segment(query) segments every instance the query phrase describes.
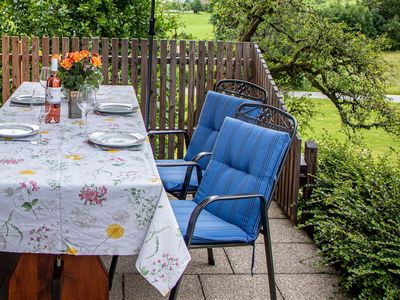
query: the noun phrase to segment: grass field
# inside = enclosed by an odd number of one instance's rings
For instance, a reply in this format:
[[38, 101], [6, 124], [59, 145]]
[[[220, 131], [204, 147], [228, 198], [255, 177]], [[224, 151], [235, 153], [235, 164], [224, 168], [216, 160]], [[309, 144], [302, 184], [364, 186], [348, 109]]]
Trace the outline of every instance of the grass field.
[[178, 33], [184, 32], [192, 35], [195, 40], [212, 40], [216, 38], [214, 38], [213, 27], [209, 20], [211, 15], [210, 13], [202, 12], [198, 14], [188, 13], [190, 12], [186, 12], [181, 14], [181, 19], [185, 26], [185, 27], [180, 29]]
[[384, 55], [385, 60], [391, 65], [392, 69], [390, 76], [389, 74], [389, 79], [391, 86], [388, 88], [387, 93], [389, 94], [393, 94], [397, 95], [400, 94], [400, 51], [395, 51], [397, 52], [385, 52]]
[[[316, 115], [311, 122], [312, 129], [305, 132], [301, 135], [304, 141], [308, 139], [320, 140], [324, 134], [326, 132], [342, 140], [345, 138], [345, 133], [343, 132], [340, 118], [333, 104], [328, 99], [314, 99], [312, 100], [316, 107]], [[400, 152], [400, 140], [395, 140], [387, 133], [380, 129], [372, 129], [370, 130], [362, 130], [358, 132], [363, 138], [366, 147], [372, 151], [374, 155], [382, 155], [391, 148], [395, 149], [398, 152]]]

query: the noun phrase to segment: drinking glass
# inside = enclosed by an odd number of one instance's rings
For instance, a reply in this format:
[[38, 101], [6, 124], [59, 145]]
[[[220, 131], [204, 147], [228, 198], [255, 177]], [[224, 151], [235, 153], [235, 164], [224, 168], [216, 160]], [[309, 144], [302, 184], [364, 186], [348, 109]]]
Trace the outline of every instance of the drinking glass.
[[93, 86], [88, 84], [84, 84], [80, 86], [77, 101], [78, 106], [85, 115], [85, 133], [87, 137], [87, 124], [88, 114], [90, 111], [95, 105], [96, 101], [95, 90]]
[[39, 125], [39, 144], [43, 143], [42, 142], [42, 137], [41, 133], [42, 125], [43, 121], [50, 111], [50, 106], [46, 106], [44, 100], [44, 99], [36, 89], [33, 91], [32, 98], [30, 104], [31, 110], [36, 121], [38, 121]]
[[41, 68], [40, 77], [40, 83], [44, 89], [46, 89], [47, 83], [48, 78], [51, 76], [51, 71], [50, 67], [46, 66], [44, 66]]

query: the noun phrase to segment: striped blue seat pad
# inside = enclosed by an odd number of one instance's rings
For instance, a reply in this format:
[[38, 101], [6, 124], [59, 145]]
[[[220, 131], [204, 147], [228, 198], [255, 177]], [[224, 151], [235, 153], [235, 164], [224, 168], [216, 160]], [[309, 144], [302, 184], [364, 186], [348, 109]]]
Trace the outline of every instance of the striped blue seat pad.
[[[203, 210], [200, 215], [197, 221], [192, 241], [193, 245], [200, 244], [218, 243], [239, 242], [248, 242], [253, 239], [248, 234], [239, 227], [220, 218], [205, 210]], [[179, 227], [183, 235], [185, 235], [190, 216], [197, 204], [196, 202], [189, 200], [171, 200], [171, 205], [178, 222]]]

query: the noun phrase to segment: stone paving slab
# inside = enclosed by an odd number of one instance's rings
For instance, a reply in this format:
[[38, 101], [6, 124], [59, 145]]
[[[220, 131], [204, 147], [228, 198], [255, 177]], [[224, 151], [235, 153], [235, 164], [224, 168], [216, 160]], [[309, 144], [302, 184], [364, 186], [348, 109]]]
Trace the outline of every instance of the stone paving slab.
[[[273, 250], [274, 266], [275, 273], [332, 273], [334, 270], [322, 266], [320, 257], [316, 252], [316, 247], [312, 244], [273, 244], [272, 249]], [[225, 248], [229, 260], [233, 269], [236, 274], [250, 274], [252, 251], [252, 246], [247, 247], [239, 247]], [[266, 274], [267, 270], [264, 244], [256, 244], [256, 252], [254, 274]]]
[[[165, 298], [139, 274], [125, 274], [124, 277], [124, 299], [127, 300], [147, 300], [168, 299], [168, 294]], [[178, 299], [185, 300], [203, 300], [204, 298], [200, 282], [198, 275], [184, 275], [179, 291], [178, 295]]]
[[[287, 219], [270, 219], [269, 222], [270, 228], [270, 232], [272, 243], [312, 243], [312, 241], [308, 235], [302, 230], [295, 228], [291, 222]], [[263, 235], [260, 234], [258, 238], [257, 242], [262, 242], [263, 244], [264, 239]]]
[[185, 274], [233, 274], [233, 271], [228, 260], [223, 248], [217, 248], [213, 249], [215, 261], [216, 266], [212, 266], [208, 264], [208, 257], [206, 249], [191, 249], [190, 252], [192, 259], [187, 268], [186, 269]]
[[287, 217], [283, 212], [282, 210], [275, 201], [272, 201], [268, 210], [268, 215], [269, 219], [287, 219]]
[[[222, 300], [226, 299], [232, 300], [236, 300], [250, 299], [255, 300], [260, 299], [261, 300], [269, 299], [269, 292], [268, 279], [267, 275], [257, 275], [253, 276], [243, 275], [200, 275], [200, 280], [203, 286], [205, 296], [207, 300]], [[278, 295], [277, 299], [283, 299], [277, 290]]]
[[339, 277], [331, 274], [278, 274], [276, 277], [276, 283], [285, 300], [323, 300], [327, 299], [334, 300], [338, 300], [347, 299], [346, 295], [339, 289]]

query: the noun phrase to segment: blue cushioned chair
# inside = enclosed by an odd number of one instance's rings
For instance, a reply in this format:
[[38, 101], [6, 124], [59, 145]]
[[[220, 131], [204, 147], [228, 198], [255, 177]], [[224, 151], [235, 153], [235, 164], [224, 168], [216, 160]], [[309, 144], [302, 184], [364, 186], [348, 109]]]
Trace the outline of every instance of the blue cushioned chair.
[[[243, 103], [255, 102], [249, 100], [219, 93], [208, 91], [199, 119], [197, 127], [188, 146], [186, 154], [183, 159], [173, 160], [158, 160], [156, 161], [160, 177], [167, 192], [168, 192], [180, 199], [185, 199], [188, 193], [194, 193], [197, 189], [203, 173], [208, 164], [210, 155], [225, 117], [234, 115], [239, 105]], [[175, 133], [176, 131], [170, 131], [164, 130], [161, 134], [167, 134], [167, 132]], [[152, 131], [148, 134], [160, 134], [160, 132]], [[184, 131], [178, 130], [180, 134]]]
[[[295, 119], [285, 112], [267, 105], [253, 104], [242, 104], [239, 108], [235, 119], [227, 117], [223, 124], [214, 147], [213, 153], [198, 190], [192, 201], [186, 201], [172, 200], [171, 204], [188, 248], [207, 248], [209, 257], [209, 264], [215, 265], [212, 248], [221, 247], [250, 245], [254, 246], [262, 224], [264, 235], [271, 299], [276, 299], [272, 254], [267, 212], [280, 172], [297, 127]], [[170, 299], [176, 298], [180, 280], [171, 292]], [[254, 264], [254, 247], [253, 249], [252, 269]]]

